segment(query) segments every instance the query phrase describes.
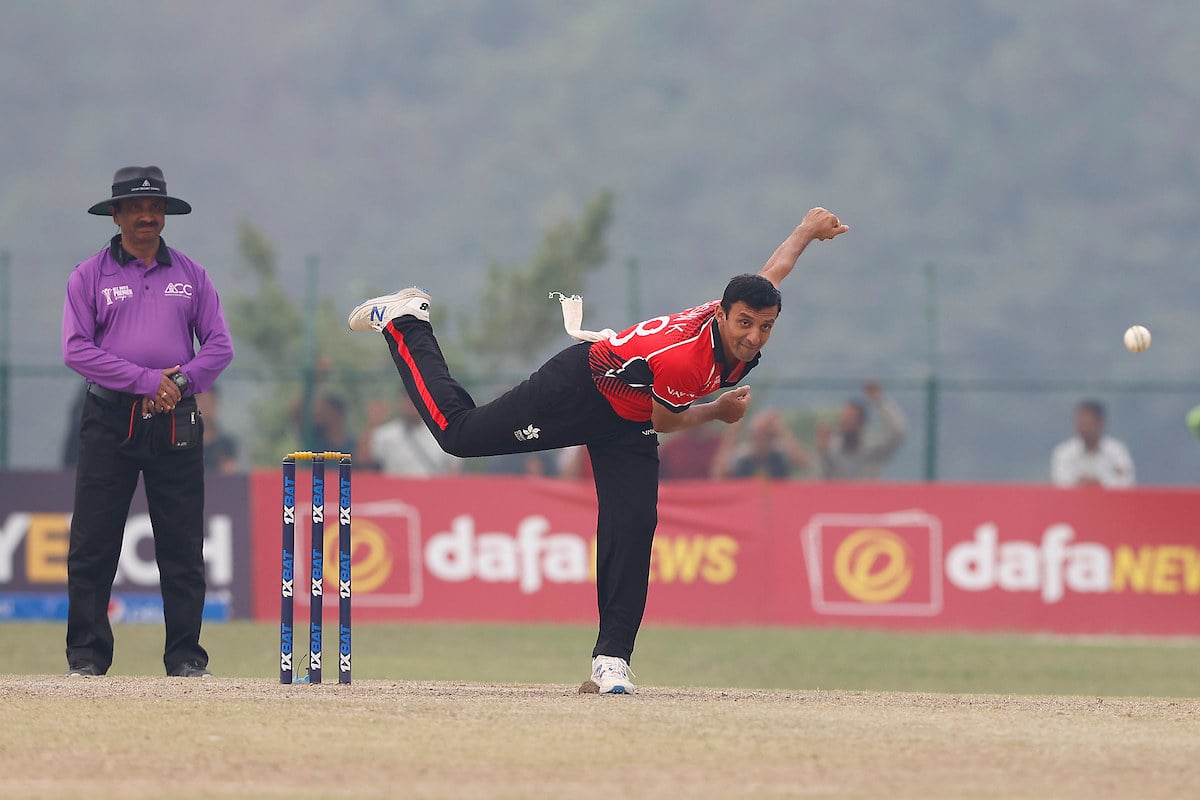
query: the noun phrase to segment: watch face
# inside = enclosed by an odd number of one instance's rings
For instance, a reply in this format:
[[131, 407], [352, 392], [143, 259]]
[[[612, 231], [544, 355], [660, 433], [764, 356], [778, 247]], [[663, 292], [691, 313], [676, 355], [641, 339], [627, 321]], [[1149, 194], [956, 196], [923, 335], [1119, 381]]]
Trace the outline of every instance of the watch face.
[[189, 382], [187, 377], [182, 373], [174, 373], [171, 378], [178, 388], [183, 389], [187, 387]]

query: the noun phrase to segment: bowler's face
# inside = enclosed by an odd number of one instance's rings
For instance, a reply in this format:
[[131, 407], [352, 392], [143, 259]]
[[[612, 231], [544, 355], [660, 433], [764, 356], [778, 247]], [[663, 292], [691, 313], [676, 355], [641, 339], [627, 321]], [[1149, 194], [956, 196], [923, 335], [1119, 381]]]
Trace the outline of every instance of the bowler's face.
[[130, 246], [157, 246], [157, 240], [165, 224], [165, 201], [157, 198], [135, 198], [121, 201], [113, 214], [114, 221], [121, 230], [123, 244]]
[[715, 314], [726, 360], [751, 361], [767, 343], [780, 309], [776, 306], [760, 309], [753, 309], [741, 300], [732, 304], [728, 314], [719, 306]]

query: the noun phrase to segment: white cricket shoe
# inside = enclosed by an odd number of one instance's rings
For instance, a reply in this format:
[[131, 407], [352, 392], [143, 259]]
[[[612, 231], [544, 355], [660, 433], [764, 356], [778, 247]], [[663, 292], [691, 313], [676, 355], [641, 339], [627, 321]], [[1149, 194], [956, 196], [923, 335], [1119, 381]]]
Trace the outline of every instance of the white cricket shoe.
[[580, 693], [620, 694], [633, 694], [637, 692], [637, 688], [629, 679], [633, 674], [626, 660], [618, 657], [600, 655], [595, 657], [592, 662], [592, 673], [590, 679], [580, 687]]
[[368, 299], [356, 307], [348, 316], [348, 327], [354, 331], [381, 331], [391, 320], [408, 314], [428, 323], [429, 319], [430, 295], [419, 288], [411, 287], [391, 294]]

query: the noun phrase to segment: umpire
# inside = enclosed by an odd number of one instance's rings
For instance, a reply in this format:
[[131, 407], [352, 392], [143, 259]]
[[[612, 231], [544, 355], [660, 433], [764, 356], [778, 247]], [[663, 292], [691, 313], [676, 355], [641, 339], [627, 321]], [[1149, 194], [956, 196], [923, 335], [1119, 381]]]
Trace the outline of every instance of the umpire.
[[67, 565], [69, 604], [65, 650], [71, 676], [104, 675], [112, 663], [114, 641], [108, 610], [131, 500], [141, 474], [151, 519], [165, 616], [164, 665], [169, 676], [208, 677], [208, 655], [199, 642], [206, 590], [203, 556], [203, 511], [204, 505], [203, 424], [193, 395], [209, 388], [234, 355], [217, 292], [203, 268], [160, 238], [167, 214], [190, 214], [191, 205], [168, 194], [162, 170], [152, 167], [123, 167], [114, 174], [111, 197], [90, 207], [91, 214], [111, 217], [120, 230], [103, 249], [75, 267], [68, 280], [64, 306], [62, 342], [64, 362], [88, 381], [80, 423], [76, 486]]

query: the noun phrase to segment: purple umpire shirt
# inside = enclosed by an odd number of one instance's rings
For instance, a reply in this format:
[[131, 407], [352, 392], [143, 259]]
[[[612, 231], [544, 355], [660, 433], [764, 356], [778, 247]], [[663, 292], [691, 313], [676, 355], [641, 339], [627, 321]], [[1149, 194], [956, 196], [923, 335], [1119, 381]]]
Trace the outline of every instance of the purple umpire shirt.
[[104, 249], [78, 265], [68, 278], [63, 317], [62, 349], [65, 364], [88, 380], [111, 390], [148, 397], [157, 393], [163, 370], [178, 365], [189, 380], [188, 395], [206, 391], [234, 357], [231, 339], [215, 288], [202, 267], [161, 240], [154, 265], [149, 267], [123, 250], [118, 233]]

